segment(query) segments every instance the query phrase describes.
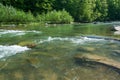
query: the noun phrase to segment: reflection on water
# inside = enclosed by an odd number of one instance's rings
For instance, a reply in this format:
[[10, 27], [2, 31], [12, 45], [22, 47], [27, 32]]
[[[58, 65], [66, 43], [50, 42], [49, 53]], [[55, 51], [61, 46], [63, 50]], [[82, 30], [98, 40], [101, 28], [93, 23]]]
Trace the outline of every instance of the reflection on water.
[[[80, 24], [78, 25], [63, 25], [43, 27], [39, 27], [38, 32], [42, 30], [42, 33], [37, 33], [31, 32], [36, 30], [38, 28], [36, 27], [31, 27], [32, 30], [26, 31], [22, 30], [22, 32], [20, 31], [16, 31], [12, 33], [14, 30], [9, 31], [9, 30], [0, 31], [0, 56], [2, 56], [2, 58], [6, 57], [6, 60], [0, 60], [0, 80], [120, 80], [120, 72], [111, 67], [100, 64], [91, 63], [84, 63], [84, 65], [79, 65], [82, 63], [76, 63], [75, 56], [78, 55], [90, 54], [91, 55], [95, 54], [97, 55], [106, 57], [108, 59], [112, 59], [119, 62], [120, 60], [120, 41], [118, 40], [120, 37], [119, 35], [114, 35], [114, 34], [111, 30], [110, 32], [109, 26], [112, 24]], [[25, 33], [24, 35], [20, 35], [14, 36], [9, 37], [10, 34], [15, 35], [20, 33]], [[29, 48], [25, 47], [32, 44], [36, 44], [36, 46]], [[12, 44], [11, 46], [6, 46], [9, 45]], [[18, 53], [23, 53], [21, 54], [16, 54]], [[20, 45], [22, 46], [17, 46]]]

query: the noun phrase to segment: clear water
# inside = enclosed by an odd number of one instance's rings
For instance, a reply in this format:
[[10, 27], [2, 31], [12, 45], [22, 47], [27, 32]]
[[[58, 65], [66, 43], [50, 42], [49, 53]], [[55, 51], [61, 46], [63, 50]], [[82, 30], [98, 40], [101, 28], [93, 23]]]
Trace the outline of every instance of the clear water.
[[91, 55], [95, 54], [101, 56], [103, 56], [107, 58], [112, 59], [119, 62], [120, 60], [120, 36], [119, 32], [111, 31], [111, 26], [112, 26], [120, 23], [104, 23], [94, 24], [90, 23], [92, 24], [82, 24], [60, 25], [53, 25], [41, 26], [37, 25], [33, 26], [26, 26], [8, 27], [0, 29], [0, 80], [120, 80], [120, 74], [118, 69], [118, 71], [108, 66], [103, 65], [99, 64], [93, 64], [83, 63], [86, 65], [80, 65], [80, 63], [75, 61], [75, 56], [78, 55], [90, 54]]

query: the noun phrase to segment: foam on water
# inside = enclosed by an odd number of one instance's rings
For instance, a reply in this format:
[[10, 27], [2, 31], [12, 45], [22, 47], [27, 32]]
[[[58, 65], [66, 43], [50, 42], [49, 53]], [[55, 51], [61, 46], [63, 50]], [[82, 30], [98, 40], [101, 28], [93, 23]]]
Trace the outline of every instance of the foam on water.
[[37, 33], [42, 33], [40, 31], [36, 31], [34, 30], [30, 31], [26, 31], [14, 30], [6, 30], [0, 29], [0, 37], [1, 35], [10, 34], [16, 36], [21, 35], [25, 35], [27, 33], [32, 33], [30, 32]]
[[84, 43], [93, 42], [101, 42], [106, 40], [102, 39], [92, 38], [86, 37], [79, 37], [81, 38], [77, 38], [70, 40], [74, 43], [80, 44]]
[[0, 35], [9, 34], [22, 35], [26, 34], [22, 31], [16, 30], [0, 30]]
[[24, 51], [29, 50], [29, 48], [16, 45], [6, 46], [0, 45], [0, 58], [2, 58], [6, 57], [11, 56]]
[[105, 39], [99, 38], [94, 38], [84, 37], [80, 37], [68, 38], [54, 37], [48, 37], [48, 39], [44, 40], [40, 40], [39, 43], [41, 43], [53, 41], [59, 40], [60, 41], [71, 41], [69, 42], [80, 44], [88, 42], [98, 42], [105, 41]]

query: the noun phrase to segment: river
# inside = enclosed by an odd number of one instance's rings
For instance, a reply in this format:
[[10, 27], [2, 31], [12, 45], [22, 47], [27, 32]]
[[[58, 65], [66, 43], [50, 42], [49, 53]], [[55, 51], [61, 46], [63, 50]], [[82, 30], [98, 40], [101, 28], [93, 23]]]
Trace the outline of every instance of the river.
[[115, 61], [120, 62], [120, 32], [118, 31], [111, 31], [111, 27], [114, 25], [120, 25], [120, 23], [118, 22], [114, 22], [112, 23], [101, 23], [95, 24], [91, 23], [79, 24], [53, 24], [44, 26], [36, 25], [33, 26], [29, 25], [9, 26], [5, 27], [6, 26], [1, 26], [0, 29], [0, 80], [120, 80], [120, 72], [108, 66], [103, 65], [101, 64], [85, 63], [81, 64], [81, 62], [77, 62], [74, 56], [87, 54], [92, 55], [97, 55], [105, 57], [108, 59], [111, 59]]

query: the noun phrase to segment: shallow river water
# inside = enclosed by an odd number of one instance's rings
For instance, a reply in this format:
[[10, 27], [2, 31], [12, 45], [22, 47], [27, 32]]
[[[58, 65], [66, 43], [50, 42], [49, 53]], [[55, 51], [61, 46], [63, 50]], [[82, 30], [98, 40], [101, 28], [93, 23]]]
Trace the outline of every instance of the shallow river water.
[[120, 62], [120, 31], [112, 31], [111, 28], [114, 25], [120, 25], [120, 23], [116, 22], [113, 23], [102, 23], [94, 24], [90, 23], [84, 24], [66, 24], [62, 25], [62, 24], [55, 25], [55, 24], [51, 25], [41, 26], [37, 25], [33, 26], [30, 25], [26, 26], [26, 25], [11, 27], [1, 27], [0, 32], [0, 80], [120, 80], [120, 70], [112, 67], [101, 64], [77, 61], [75, 57], [79, 55], [85, 55], [87, 54], [92, 55], [96, 55], [101, 56], [114, 61]]

